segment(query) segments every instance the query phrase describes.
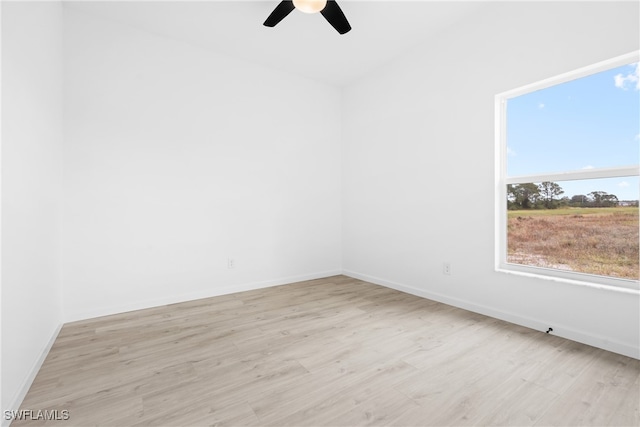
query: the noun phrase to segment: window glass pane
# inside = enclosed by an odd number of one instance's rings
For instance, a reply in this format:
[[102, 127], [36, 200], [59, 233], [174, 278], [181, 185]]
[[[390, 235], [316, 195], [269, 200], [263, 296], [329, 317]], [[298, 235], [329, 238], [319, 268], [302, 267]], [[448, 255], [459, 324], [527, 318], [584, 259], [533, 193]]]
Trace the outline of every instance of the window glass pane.
[[508, 217], [507, 222], [507, 262], [536, 267], [542, 267], [635, 280], [639, 280], [639, 222], [638, 217], [639, 177], [629, 177], [557, 182], [516, 184], [507, 186]]
[[630, 64], [512, 98], [507, 101], [507, 176], [515, 176], [586, 169], [634, 165], [639, 163], [640, 149], [640, 65]]

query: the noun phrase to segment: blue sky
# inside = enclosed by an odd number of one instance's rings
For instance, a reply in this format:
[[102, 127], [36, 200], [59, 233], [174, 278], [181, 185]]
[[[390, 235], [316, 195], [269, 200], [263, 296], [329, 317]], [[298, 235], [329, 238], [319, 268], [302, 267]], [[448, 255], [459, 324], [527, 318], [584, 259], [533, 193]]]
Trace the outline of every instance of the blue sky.
[[[592, 168], [637, 165], [640, 161], [640, 64], [630, 64], [507, 100], [507, 174], [511, 176], [578, 170]], [[592, 191], [604, 191], [617, 195], [619, 200], [639, 200], [639, 177], [627, 177], [593, 181], [571, 181], [559, 182], [568, 197], [577, 194], [586, 194]]]

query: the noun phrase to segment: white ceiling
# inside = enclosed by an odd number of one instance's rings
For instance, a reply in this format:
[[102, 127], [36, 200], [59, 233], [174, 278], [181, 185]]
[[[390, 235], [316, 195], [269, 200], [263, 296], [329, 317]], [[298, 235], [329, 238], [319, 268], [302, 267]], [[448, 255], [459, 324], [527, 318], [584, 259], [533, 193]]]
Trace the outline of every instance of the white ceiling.
[[308, 15], [295, 10], [273, 29], [261, 25], [280, 0], [237, 1], [65, 1], [65, 7], [97, 15], [244, 60], [301, 75], [337, 86], [343, 86], [369, 71], [391, 60], [399, 54], [432, 37], [436, 32], [484, 6], [482, 1], [366, 1], [342, 0], [338, 2], [353, 28], [349, 33], [340, 36], [320, 14]]

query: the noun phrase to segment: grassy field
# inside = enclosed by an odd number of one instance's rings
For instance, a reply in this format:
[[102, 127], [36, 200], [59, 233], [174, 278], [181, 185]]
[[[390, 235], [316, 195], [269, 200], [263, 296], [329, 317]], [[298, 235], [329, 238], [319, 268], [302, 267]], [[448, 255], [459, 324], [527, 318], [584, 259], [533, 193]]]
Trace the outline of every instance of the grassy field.
[[508, 212], [508, 261], [513, 263], [562, 269], [593, 274], [639, 280], [639, 219], [637, 207], [616, 207], [614, 208], [570, 208], [550, 210], [521, 210]]

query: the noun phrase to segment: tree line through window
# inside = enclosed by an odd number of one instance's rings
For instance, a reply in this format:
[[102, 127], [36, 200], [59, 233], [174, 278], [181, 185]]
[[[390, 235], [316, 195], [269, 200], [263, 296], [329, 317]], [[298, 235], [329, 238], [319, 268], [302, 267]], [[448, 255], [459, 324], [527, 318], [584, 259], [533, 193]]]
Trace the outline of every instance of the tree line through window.
[[509, 210], [528, 209], [556, 209], [566, 207], [592, 207], [597, 208], [604, 207], [627, 206], [638, 206], [638, 200], [621, 200], [614, 194], [610, 194], [605, 191], [593, 191], [586, 194], [577, 194], [570, 197], [564, 196], [565, 192], [561, 186], [555, 182], [546, 181], [538, 184], [534, 183], [512, 184], [507, 185], [507, 207]]

